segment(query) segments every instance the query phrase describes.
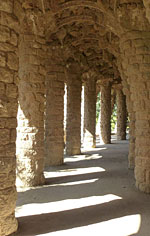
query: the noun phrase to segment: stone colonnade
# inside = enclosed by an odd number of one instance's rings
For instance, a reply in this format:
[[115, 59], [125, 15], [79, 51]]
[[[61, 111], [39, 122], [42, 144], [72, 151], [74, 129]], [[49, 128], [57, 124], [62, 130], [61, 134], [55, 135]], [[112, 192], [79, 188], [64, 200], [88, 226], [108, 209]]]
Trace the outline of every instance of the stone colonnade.
[[[49, 1], [41, 6], [36, 0], [33, 5], [30, 1], [9, 0], [5, 1], [0, 1], [0, 236], [8, 235], [16, 231], [18, 226], [15, 216], [16, 192], [15, 182], [17, 169], [17, 184], [21, 186], [34, 186], [44, 184], [44, 176], [43, 174], [44, 166], [63, 164], [63, 153], [64, 147], [63, 108], [64, 85], [65, 69], [67, 76], [68, 101], [67, 110], [68, 114], [67, 121], [67, 142], [66, 149], [68, 155], [79, 154], [81, 146], [80, 130], [81, 128], [81, 72], [77, 63], [67, 64], [60, 60], [62, 54], [57, 53], [57, 49], [54, 45], [49, 49], [51, 42], [46, 41], [55, 30], [58, 30], [57, 39], [52, 34], [52, 45], [58, 44], [62, 49], [65, 48], [68, 57], [72, 54], [64, 47], [63, 40], [68, 37], [71, 42], [71, 32], [67, 35], [68, 29], [62, 27], [70, 20], [59, 22], [59, 10], [55, 0], [50, 6]], [[131, 29], [135, 26], [135, 31], [129, 30], [131, 24], [125, 24], [126, 18], [126, 14], [121, 14], [121, 7], [119, 7], [119, 21], [117, 21], [117, 8], [114, 12], [116, 14], [109, 19], [115, 19], [117, 24], [113, 27], [113, 22], [109, 22], [108, 17], [103, 16], [99, 18], [91, 12], [90, 21], [95, 18], [96, 23], [94, 28], [98, 28], [100, 18], [103, 18], [103, 29], [107, 21], [108, 30], [112, 29], [113, 33], [109, 31], [109, 41], [113, 41], [113, 34], [115, 31], [115, 26], [121, 22], [116, 32], [125, 32], [117, 34], [114, 40], [118, 40], [116, 44], [120, 44], [120, 49], [111, 58], [113, 62], [119, 58], [120, 62], [120, 73], [124, 74], [126, 78], [122, 77], [122, 80], [127, 82], [128, 87], [128, 91], [130, 95], [127, 99], [127, 103], [130, 120], [130, 141], [129, 166], [135, 169], [136, 186], [142, 191], [150, 193], [150, 147], [149, 143], [150, 137], [150, 83], [149, 79], [150, 73], [150, 54], [149, 45], [150, 39], [149, 24], [144, 15], [145, 10], [141, 11], [138, 7], [138, 15], [135, 10], [132, 16], [133, 22]], [[110, 143], [111, 130], [110, 128], [111, 106], [111, 84], [108, 82], [101, 87], [101, 126], [102, 130], [101, 135], [104, 143]], [[95, 141], [94, 132], [95, 107], [94, 102], [95, 85], [93, 80], [89, 80], [85, 86], [85, 95], [86, 99], [85, 112], [85, 129], [90, 130], [93, 146]], [[68, 6], [66, 14], [63, 8], [62, 15], [66, 16], [70, 15], [71, 22], [76, 21], [81, 12], [75, 18], [71, 16], [79, 11], [71, 10], [71, 15]], [[48, 25], [49, 34], [45, 35], [45, 25], [47, 21]], [[86, 52], [83, 50], [80, 55], [74, 55], [77, 60]], [[54, 6], [55, 10], [55, 14], [47, 13]], [[122, 103], [117, 104], [124, 106], [124, 100], [122, 94], [120, 96]], [[41, 22], [42, 27], [43, 35], [38, 28]], [[85, 3], [85, 11], [90, 4]], [[72, 37], [76, 35], [76, 31], [72, 31]], [[101, 5], [103, 10], [103, 3], [99, 3], [98, 10]], [[144, 0], [145, 6], [147, 6], [148, 0]], [[74, 45], [78, 45], [78, 41], [74, 41]], [[46, 144], [45, 153], [44, 152], [44, 143]], [[140, 16], [142, 21], [137, 22]], [[150, 13], [147, 11], [148, 20]], [[131, 10], [133, 5], [129, 3]], [[130, 12], [127, 18], [127, 21], [130, 17]], [[122, 127], [120, 121], [118, 127]], [[86, 60], [82, 63], [88, 64]], [[17, 167], [16, 169], [16, 156], [17, 158]], [[16, 127], [17, 129], [17, 140], [16, 137]], [[127, 9], [125, 3], [123, 7]], [[88, 88], [93, 86], [93, 90]], [[85, 134], [85, 139], [89, 136]], [[97, 29], [95, 34], [98, 35]], [[105, 39], [108, 44], [107, 37]], [[125, 130], [125, 126], [121, 130]]]

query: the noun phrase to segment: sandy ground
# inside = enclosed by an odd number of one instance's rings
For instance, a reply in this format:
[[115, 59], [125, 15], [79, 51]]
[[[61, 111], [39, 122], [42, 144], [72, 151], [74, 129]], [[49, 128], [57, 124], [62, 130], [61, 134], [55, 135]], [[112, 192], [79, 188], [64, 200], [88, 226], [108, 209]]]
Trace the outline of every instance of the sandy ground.
[[18, 197], [16, 211], [16, 216], [19, 222], [19, 230], [13, 235], [20, 236], [47, 235], [62, 236], [84, 235], [103, 236], [127, 236], [131, 235], [150, 236], [150, 195], [139, 192], [135, 187], [135, 183], [133, 171], [128, 169], [128, 163], [127, 159], [128, 153], [128, 141], [114, 141], [109, 145], [97, 145], [97, 149], [83, 150], [82, 155], [71, 157], [66, 157], [64, 165], [60, 167], [50, 168], [45, 171], [46, 181], [46, 186], [29, 189], [18, 190]]

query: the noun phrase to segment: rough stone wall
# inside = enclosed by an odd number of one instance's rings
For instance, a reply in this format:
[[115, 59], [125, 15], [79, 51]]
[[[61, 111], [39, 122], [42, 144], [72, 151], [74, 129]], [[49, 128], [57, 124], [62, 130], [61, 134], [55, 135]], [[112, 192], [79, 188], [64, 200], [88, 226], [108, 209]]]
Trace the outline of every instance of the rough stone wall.
[[117, 89], [116, 91], [116, 95], [117, 111], [117, 140], [126, 140], [126, 129], [127, 119], [126, 102], [126, 98], [121, 89]]
[[96, 80], [93, 78], [88, 78], [84, 85], [84, 146], [87, 147], [85, 146], [95, 147], [96, 145], [96, 124]]
[[128, 83], [130, 84], [130, 88], [133, 104], [133, 109], [135, 112], [135, 134], [136, 138], [135, 143], [135, 157], [136, 155], [135, 164], [135, 170], [136, 184], [139, 189], [146, 192], [150, 192], [150, 171], [149, 166], [150, 160], [149, 155], [150, 151], [149, 140], [149, 132], [150, 128], [149, 119], [149, 106], [150, 102], [149, 97], [149, 92], [150, 88], [149, 81], [149, 66], [150, 62], [149, 57], [149, 49], [150, 31], [133, 31], [128, 33], [122, 37], [121, 45], [122, 55], [122, 66], [125, 72], [128, 77]]
[[81, 142], [81, 92], [82, 88], [81, 75], [79, 67], [77, 63], [72, 63], [68, 69], [67, 72], [67, 117], [66, 136], [66, 151], [67, 155], [73, 155], [80, 154]]
[[109, 82], [104, 83], [106, 84], [101, 85], [101, 104], [100, 117], [101, 115], [100, 122], [100, 131], [101, 135], [100, 139], [101, 139], [103, 143], [107, 144], [111, 143], [111, 121], [110, 123], [111, 117], [111, 86]]
[[59, 50], [55, 47], [48, 49], [48, 53], [47, 55], [49, 59], [48, 61], [47, 59], [47, 66], [46, 87], [46, 99], [45, 132], [45, 165], [48, 166], [52, 166], [59, 165], [63, 164], [64, 148], [64, 85], [65, 77], [64, 68], [61, 64], [59, 61], [59, 63], [54, 60], [52, 62], [52, 58], [59, 58], [58, 53], [59, 55]]
[[16, 118], [17, 114], [17, 102], [18, 92], [17, 87], [18, 73], [17, 75], [18, 67], [18, 54], [17, 50], [18, 42], [18, 21], [14, 13], [13, 1], [0, 1], [0, 236], [8, 235], [16, 231], [17, 227], [17, 222], [15, 218], [15, 213], [14, 213], [16, 201], [16, 189], [15, 184], [16, 172], [15, 174], [16, 166], [16, 149], [15, 145], [16, 137], [16, 130], [17, 122]]

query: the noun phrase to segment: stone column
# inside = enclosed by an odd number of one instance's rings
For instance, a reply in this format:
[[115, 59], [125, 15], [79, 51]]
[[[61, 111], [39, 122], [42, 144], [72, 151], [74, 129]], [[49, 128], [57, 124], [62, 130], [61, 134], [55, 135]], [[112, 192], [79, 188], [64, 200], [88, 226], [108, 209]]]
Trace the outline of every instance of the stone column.
[[136, 185], [140, 190], [145, 192], [150, 193], [150, 99], [149, 95], [150, 87], [149, 79], [150, 65], [150, 57], [149, 48], [150, 32], [135, 31], [131, 31], [126, 34], [122, 35], [120, 44], [120, 48], [122, 53], [122, 68], [127, 76], [128, 82], [130, 86], [130, 90], [133, 103], [133, 110], [135, 113], [135, 137], [136, 135], [135, 144], [135, 171]]
[[107, 144], [111, 143], [111, 86], [109, 82], [102, 85], [101, 86], [101, 102], [100, 119], [100, 131], [101, 135], [100, 140], [102, 143]]
[[55, 65], [51, 64], [48, 66], [48, 70], [46, 80], [46, 110], [45, 131], [45, 155], [46, 157], [45, 162], [45, 166], [54, 166], [63, 164], [64, 158], [64, 122], [63, 124], [64, 118], [64, 71], [63, 67]]
[[67, 77], [67, 118], [66, 137], [66, 154], [69, 155], [75, 155], [80, 154], [81, 150], [80, 151], [81, 147], [81, 89], [82, 91], [81, 75], [79, 71], [78, 73], [78, 65], [76, 64], [72, 64], [68, 70]]
[[127, 81], [127, 77], [123, 74], [122, 75], [122, 79], [123, 91], [126, 96], [126, 100], [127, 110], [129, 118], [129, 148], [128, 161], [128, 165], [129, 169], [134, 169], [135, 165], [135, 113], [133, 109], [133, 102], [131, 100], [131, 96], [130, 87]]
[[[0, 69], [0, 236], [8, 235], [16, 231], [18, 226], [15, 216], [16, 197], [17, 197], [15, 184], [16, 176], [16, 147], [15, 143], [16, 139], [17, 113], [17, 108], [18, 104], [17, 99], [18, 95], [18, 91], [16, 83], [17, 82], [18, 60], [17, 52], [18, 42], [18, 34], [17, 27], [18, 23], [13, 13], [13, 1], [8, 1], [3, 4], [3, 1], [1, 1], [0, 6]], [[14, 24], [10, 24], [12, 20]]]
[[96, 147], [96, 80], [93, 78], [88, 78], [84, 86], [84, 147]]
[[136, 140], [135, 135], [135, 112], [131, 112], [130, 114], [129, 112], [129, 120], [130, 118], [129, 126], [130, 130], [129, 131], [130, 140], [129, 147], [129, 153], [128, 157], [129, 165], [128, 164], [129, 169], [134, 169], [135, 165], [135, 138]]
[[44, 165], [44, 107], [45, 97], [44, 99], [45, 91], [45, 82], [44, 47], [44, 40], [32, 34], [20, 34], [19, 57], [19, 102], [18, 117], [17, 140], [16, 144], [17, 146], [17, 184], [20, 186], [33, 186], [40, 185], [44, 183], [44, 177], [43, 173]]
[[127, 119], [126, 102], [126, 98], [121, 89], [117, 89], [116, 91], [116, 95], [117, 109], [117, 140], [126, 140], [126, 129]]
[[112, 115], [116, 102], [116, 90], [115, 89], [111, 89], [111, 113]]

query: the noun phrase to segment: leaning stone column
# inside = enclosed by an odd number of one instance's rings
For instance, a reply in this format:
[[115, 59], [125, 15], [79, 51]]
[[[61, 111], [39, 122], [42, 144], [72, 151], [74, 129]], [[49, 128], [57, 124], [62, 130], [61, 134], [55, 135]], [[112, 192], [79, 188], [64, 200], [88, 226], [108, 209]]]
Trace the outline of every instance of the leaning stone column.
[[[18, 22], [13, 14], [13, 1], [2, 1], [0, 4], [0, 62], [0, 236], [5, 236], [10, 234], [16, 231], [18, 226], [15, 216], [16, 196], [17, 198], [15, 182], [16, 178], [16, 147], [15, 143], [16, 139], [17, 113], [17, 103], [18, 91], [17, 87], [16, 82], [18, 67], [18, 58], [17, 54], [18, 40], [18, 35], [17, 26]], [[12, 20], [13, 24], [10, 24]]]
[[128, 111], [129, 121], [129, 148], [128, 161], [128, 165], [129, 169], [134, 169], [135, 165], [135, 113], [133, 109], [133, 102], [131, 100], [131, 96], [130, 87], [128, 83], [127, 78], [123, 72], [122, 70], [122, 79], [123, 91], [126, 97], [127, 113]]
[[133, 110], [135, 113], [135, 138], [136, 136], [135, 143], [135, 170], [136, 185], [140, 190], [145, 192], [150, 193], [150, 121], [150, 99], [149, 95], [150, 87], [149, 79], [150, 57], [148, 47], [149, 46], [150, 32], [141, 31], [132, 31], [124, 34], [121, 38], [120, 47], [122, 54], [122, 68], [127, 76], [131, 94], [133, 105]]
[[111, 143], [111, 86], [109, 82], [108, 83], [102, 84], [101, 87], [101, 102], [100, 119], [100, 130], [101, 136], [100, 138], [102, 143], [107, 144]]
[[116, 94], [117, 110], [117, 140], [126, 140], [126, 127], [127, 119], [126, 102], [126, 98], [121, 89], [116, 89]]
[[129, 112], [129, 120], [130, 118], [129, 126], [130, 130], [129, 131], [130, 138], [129, 149], [128, 162], [129, 160], [129, 169], [134, 169], [135, 165], [135, 138], [136, 140], [135, 135], [135, 112], [131, 112], [130, 114]]
[[20, 33], [19, 58], [19, 102], [18, 117], [17, 140], [16, 144], [17, 146], [17, 184], [20, 186], [33, 186], [40, 185], [44, 183], [44, 177], [43, 173], [44, 165], [44, 105], [45, 97], [44, 99], [45, 89], [45, 75], [44, 60], [43, 56], [44, 52], [42, 49], [44, 42], [36, 37], [32, 34], [28, 34], [22, 35]]
[[69, 155], [73, 155], [80, 154], [81, 150], [81, 102], [81, 94], [82, 86], [81, 79], [81, 75], [77, 64], [73, 63], [68, 70], [67, 77], [67, 118], [66, 137], [66, 154]]
[[93, 78], [88, 78], [84, 86], [84, 146], [87, 147], [95, 147], [96, 145], [96, 80]]
[[64, 68], [61, 66], [53, 65], [53, 62], [49, 61], [49, 66], [47, 66], [46, 88], [46, 101], [45, 134], [45, 166], [54, 166], [63, 164], [64, 158], [64, 126], [63, 124], [64, 118]]

